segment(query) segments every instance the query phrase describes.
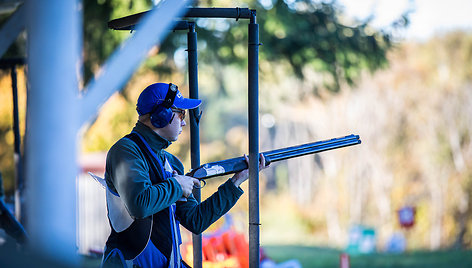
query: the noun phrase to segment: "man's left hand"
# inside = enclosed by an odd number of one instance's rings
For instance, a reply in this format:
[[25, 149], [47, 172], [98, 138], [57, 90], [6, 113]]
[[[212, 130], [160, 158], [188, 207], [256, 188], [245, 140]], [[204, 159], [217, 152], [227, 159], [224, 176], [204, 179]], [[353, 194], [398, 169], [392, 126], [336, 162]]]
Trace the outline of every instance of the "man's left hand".
[[[236, 187], [238, 187], [245, 181], [249, 178], [249, 169], [246, 169], [239, 172], [235, 173], [231, 179], [231, 180]], [[270, 165], [266, 165], [266, 163], [265, 158], [263, 154], [260, 154], [259, 165], [259, 171], [260, 171], [267, 168]], [[245, 154], [244, 153], [245, 160], [249, 167], [249, 160], [247, 155]]]

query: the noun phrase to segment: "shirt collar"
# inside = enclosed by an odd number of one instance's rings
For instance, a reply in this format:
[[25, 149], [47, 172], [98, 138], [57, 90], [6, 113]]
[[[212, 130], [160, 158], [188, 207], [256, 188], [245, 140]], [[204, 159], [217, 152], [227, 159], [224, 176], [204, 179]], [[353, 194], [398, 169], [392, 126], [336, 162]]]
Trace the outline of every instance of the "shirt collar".
[[149, 127], [143, 123], [139, 121], [138, 121], [133, 129], [133, 131], [135, 131], [142, 135], [146, 141], [147, 142], [148, 142], [152, 149], [159, 150], [165, 149], [169, 146], [170, 146], [171, 142], [164, 138], [159, 135], [155, 132]]

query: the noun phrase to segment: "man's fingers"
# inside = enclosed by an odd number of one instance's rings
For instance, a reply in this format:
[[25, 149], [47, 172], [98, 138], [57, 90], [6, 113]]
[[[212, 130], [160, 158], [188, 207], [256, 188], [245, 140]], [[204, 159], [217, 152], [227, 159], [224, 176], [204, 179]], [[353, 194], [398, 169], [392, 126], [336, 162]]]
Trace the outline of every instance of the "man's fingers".
[[261, 152], [260, 157], [260, 164], [261, 168], [264, 168], [266, 165], [265, 158], [263, 154]]
[[194, 186], [199, 187], [201, 186], [200, 180], [196, 179], [193, 178], [193, 182]]
[[[261, 153], [260, 152], [259, 164], [259, 168], [262, 169], [266, 168], [269, 165], [266, 165], [266, 161], [265, 156]], [[247, 164], [249, 165], [249, 159], [247, 155], [245, 154], [244, 153], [244, 157]]]

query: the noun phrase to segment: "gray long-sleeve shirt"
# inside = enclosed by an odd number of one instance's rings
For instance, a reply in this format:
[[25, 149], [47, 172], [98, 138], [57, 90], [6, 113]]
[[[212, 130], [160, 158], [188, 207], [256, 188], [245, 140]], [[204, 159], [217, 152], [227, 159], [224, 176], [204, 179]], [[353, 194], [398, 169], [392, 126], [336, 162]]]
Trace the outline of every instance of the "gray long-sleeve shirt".
[[[182, 196], [182, 190], [176, 179], [172, 177], [164, 181], [153, 185], [149, 177], [150, 166], [137, 144], [126, 138], [122, 138], [112, 146], [107, 155], [105, 177], [108, 187], [122, 198], [126, 208], [131, 216], [137, 218], [143, 218], [154, 214], [166, 208], [175, 203], [177, 204], [176, 215], [181, 224], [187, 229], [196, 234], [201, 233], [219, 218], [231, 209], [243, 193], [241, 188], [237, 187], [229, 180], [222, 184], [214, 194], [199, 205], [192, 195], [184, 202], [177, 202]], [[171, 143], [160, 136], [144, 124], [138, 121], [133, 131], [138, 132], [146, 141], [163, 164], [166, 158], [171, 166], [180, 175], [184, 174], [184, 167], [178, 158], [169, 153], [164, 151]]]

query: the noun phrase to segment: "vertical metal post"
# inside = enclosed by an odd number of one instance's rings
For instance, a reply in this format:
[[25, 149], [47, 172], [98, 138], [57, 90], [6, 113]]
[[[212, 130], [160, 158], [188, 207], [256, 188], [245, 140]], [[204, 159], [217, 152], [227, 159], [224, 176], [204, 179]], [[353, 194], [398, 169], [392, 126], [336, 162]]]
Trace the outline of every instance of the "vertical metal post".
[[260, 229], [259, 204], [259, 123], [258, 114], [259, 110], [258, 91], [258, 64], [259, 42], [259, 29], [256, 23], [256, 12], [253, 10], [248, 28], [248, 110], [249, 140], [249, 267], [254, 268], [259, 268]]
[[[195, 23], [189, 23], [188, 42], [188, 61], [189, 83], [189, 97], [191, 98], [198, 99], [198, 66], [197, 43], [197, 35], [195, 31]], [[193, 169], [200, 166], [200, 147], [199, 124], [200, 117], [199, 108], [191, 110], [190, 115], [191, 153], [191, 168]], [[193, 268], [202, 268], [202, 236], [193, 234]], [[193, 192], [194, 196], [199, 203], [201, 202], [201, 189], [194, 189]]]
[[16, 170], [15, 179], [15, 216], [18, 221], [22, 220], [21, 219], [21, 212], [22, 204], [21, 195], [23, 187], [23, 171], [21, 157], [21, 150], [20, 146], [21, 144], [21, 140], [19, 122], [18, 96], [17, 78], [16, 65], [13, 63], [11, 67], [12, 94], [13, 96], [13, 120], [14, 142], [14, 161]]
[[46, 4], [42, 1], [25, 1], [28, 38], [28, 79], [29, 83], [27, 105], [27, 114], [25, 144], [26, 176], [28, 180], [28, 194], [27, 198], [28, 224], [31, 240], [31, 248], [37, 251], [46, 258], [71, 266], [78, 264], [76, 241], [76, 177], [78, 173], [77, 160], [78, 121], [79, 123], [77, 98], [78, 92], [78, 74], [81, 33], [79, 29], [81, 15], [80, 11], [79, 0], [51, 0]]

